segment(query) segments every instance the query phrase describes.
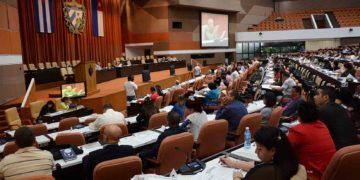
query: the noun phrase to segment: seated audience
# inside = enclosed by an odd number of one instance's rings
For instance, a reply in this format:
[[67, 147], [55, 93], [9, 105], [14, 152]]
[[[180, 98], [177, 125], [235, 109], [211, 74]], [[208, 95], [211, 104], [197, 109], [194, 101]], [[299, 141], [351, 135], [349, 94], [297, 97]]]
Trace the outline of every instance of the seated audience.
[[179, 127], [180, 119], [180, 117], [178, 113], [174, 112], [169, 112], [167, 116], [167, 117], [169, 128], [164, 130], [164, 132], [160, 134], [155, 143], [150, 149], [146, 149], [139, 153], [139, 157], [142, 159], [142, 163], [143, 169], [146, 169], [152, 166], [151, 165], [146, 159], [147, 158], [151, 158], [156, 159], [160, 146], [162, 141], [167, 137], [185, 132], [184, 129]]
[[89, 128], [92, 130], [99, 130], [102, 125], [109, 124], [126, 124], [124, 116], [121, 112], [118, 112], [114, 110], [111, 104], [105, 104], [103, 108], [103, 114], [99, 115], [98, 116], [95, 121], [89, 124]]
[[150, 99], [151, 98], [147, 98], [149, 97], [145, 98], [143, 105], [144, 106], [140, 109], [139, 114], [136, 118], [137, 122], [142, 126], [147, 127], [151, 116], [154, 114], [159, 113], [159, 110]]
[[201, 103], [199, 103], [194, 100], [188, 99], [185, 104], [186, 108], [186, 110], [189, 114], [185, 119], [184, 123], [180, 126], [185, 129], [185, 127], [189, 126], [189, 130], [192, 134], [194, 138], [194, 141], [197, 141], [198, 136], [201, 128], [204, 123], [207, 122], [207, 116], [205, 112], [203, 110]]
[[164, 96], [164, 94], [160, 85], [156, 85], [155, 88], [156, 88], [156, 92], [157, 92], [159, 96]]
[[174, 105], [171, 111], [177, 112], [179, 115], [181, 120], [185, 119], [184, 118], [185, 108], [186, 108], [185, 106], [186, 98], [183, 96], [185, 95], [179, 95], [177, 103], [175, 104]]
[[210, 90], [206, 95], [204, 99], [204, 104], [207, 105], [217, 105], [218, 101], [218, 99], [220, 95], [221, 92], [220, 91], [217, 87], [218, 86], [214, 83], [209, 83], [208, 86]]
[[95, 69], [97, 70], [95, 71], [98, 71], [102, 70], [101, 62], [97, 62], [96, 65]]
[[39, 148], [34, 147], [36, 142], [35, 137], [32, 131], [29, 127], [24, 126], [19, 128], [15, 132], [14, 136], [15, 140], [15, 144], [20, 148], [13, 154], [7, 155], [1, 160], [0, 165], [0, 179], [13, 180], [18, 179], [22, 179], [29, 176], [40, 175], [52, 175], [52, 172], [54, 164], [53, 156], [50, 152], [43, 150], [37, 149]]
[[344, 68], [345, 70], [341, 75], [341, 77], [347, 77], [349, 74], [353, 76], [354, 78], [355, 76], [356, 71], [355, 69], [351, 63], [348, 62], [344, 64]]
[[65, 97], [61, 99], [61, 105], [60, 103], [61, 109], [65, 110], [72, 109], [69, 107], [74, 106], [72, 103], [71, 99], [69, 97]]
[[[356, 100], [353, 98], [353, 94], [348, 87], [342, 87], [337, 93], [336, 101], [335, 101], [336, 103], [341, 105], [347, 112], [350, 117], [351, 121], [352, 120], [356, 127], [360, 127], [360, 107], [356, 104]], [[360, 89], [360, 86], [359, 87]]]
[[55, 103], [53, 101], [49, 100], [41, 109], [40, 114], [39, 112], [39, 117], [41, 117], [47, 114], [56, 112], [55, 105]]
[[331, 69], [332, 71], [336, 71], [340, 69], [339, 66], [339, 62], [337, 61], [333, 61], [331, 64]]
[[233, 68], [232, 70], [231, 77], [234, 82], [239, 76], [240, 76], [236, 68]]
[[[274, 127], [262, 127], [254, 134], [254, 138], [256, 145], [256, 153], [261, 162], [247, 162], [239, 160], [233, 160], [225, 156], [220, 158], [220, 162], [225, 165], [229, 167], [243, 170], [248, 171], [244, 178], [241, 173], [234, 173], [234, 180], [245, 179], [269, 179], [284, 180], [288, 180], [292, 178], [306, 179], [306, 173], [305, 169], [300, 167], [297, 159], [294, 154], [286, 135], [280, 130]], [[265, 171], [266, 173], [261, 173]]]
[[136, 99], [136, 94], [135, 92], [138, 88], [136, 84], [134, 82], [134, 77], [133, 75], [129, 75], [128, 77], [128, 81], [124, 84], [124, 88], [126, 92], [127, 97], [127, 101], [137, 100]]
[[126, 145], [118, 145], [120, 137], [121, 137], [122, 133], [121, 129], [118, 126], [109, 124], [105, 126], [101, 142], [105, 144], [102, 149], [97, 150], [89, 153], [87, 156], [83, 157], [83, 170], [87, 180], [89, 180], [93, 179], [93, 172], [96, 166], [97, 165], [102, 162], [115, 159], [133, 155], [135, 155], [135, 152], [132, 146]]
[[294, 86], [296, 86], [296, 82], [291, 78], [289, 73], [288, 72], [284, 72], [283, 77], [285, 80], [282, 84], [282, 86], [277, 88], [274, 88], [272, 89], [278, 92], [282, 92], [279, 94], [282, 94], [282, 98], [290, 98], [293, 85]]
[[300, 124], [289, 129], [288, 137], [291, 144], [299, 159], [299, 162], [304, 165], [308, 173], [313, 177], [320, 178], [325, 170], [336, 150], [335, 146], [328, 129], [324, 123], [319, 120], [318, 113], [316, 106], [313, 102], [301, 102], [298, 107], [298, 112]]
[[181, 89], [182, 88], [180, 84], [180, 82], [181, 81], [177, 80], [176, 79], [175, 84], [172, 89], [174, 90], [177, 89]]
[[336, 93], [335, 88], [328, 86], [318, 88], [316, 94], [314, 98], [316, 104], [319, 108], [319, 117], [321, 121], [325, 123], [330, 132], [332, 138], [335, 144], [337, 150], [343, 147], [353, 145], [357, 143], [356, 129], [354, 125], [346, 111], [342, 106], [335, 103]]
[[239, 124], [242, 117], [248, 114], [247, 110], [243, 103], [238, 100], [240, 95], [237, 91], [230, 91], [222, 100], [220, 107], [217, 112], [216, 115], [216, 119], [223, 119], [227, 120], [229, 124], [229, 129], [228, 127], [229, 132], [235, 132]]
[[157, 97], [159, 97], [159, 95], [155, 87], [151, 86], [153, 87], [150, 87], [150, 92], [151, 92], [150, 96], [150, 100], [154, 102], [156, 101]]
[[262, 109], [260, 113], [262, 114], [262, 125], [267, 125], [275, 105], [276, 105], [276, 96], [275, 94], [271, 92], [266, 92], [264, 96], [263, 101], [265, 105], [265, 108]]
[[292, 117], [296, 117], [297, 111], [297, 109], [300, 103], [304, 102], [304, 101], [301, 95], [302, 90], [301, 87], [297, 86], [293, 86], [291, 90], [291, 100], [287, 103], [283, 109], [283, 113], [282, 114], [283, 116]]

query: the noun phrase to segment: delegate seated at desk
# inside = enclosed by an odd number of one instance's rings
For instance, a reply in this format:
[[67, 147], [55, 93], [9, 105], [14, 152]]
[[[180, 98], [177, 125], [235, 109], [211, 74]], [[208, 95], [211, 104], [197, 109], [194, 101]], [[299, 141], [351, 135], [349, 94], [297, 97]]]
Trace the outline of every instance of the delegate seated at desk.
[[169, 112], [167, 117], [169, 128], [164, 131], [164, 132], [160, 134], [157, 140], [153, 146], [149, 149], [146, 149], [139, 153], [139, 157], [141, 158], [142, 162], [143, 169], [147, 169], [147, 168], [151, 167], [150, 161], [149, 163], [146, 159], [147, 158], [156, 158], [162, 141], [167, 137], [185, 132], [185, 130], [179, 127], [180, 119], [180, 117], [178, 113], [174, 112]]
[[15, 131], [15, 144], [20, 148], [13, 154], [7, 155], [0, 163], [0, 179], [12, 180], [25, 178], [25, 177], [37, 175], [52, 175], [52, 170], [54, 165], [54, 161], [53, 156], [49, 151], [41, 150], [35, 147], [35, 137], [32, 131], [29, 127], [23, 126]]
[[135, 155], [135, 152], [132, 146], [126, 145], [118, 145], [120, 137], [121, 137], [122, 133], [121, 129], [118, 126], [114, 125], [107, 125], [104, 129], [103, 136], [101, 140], [101, 141], [105, 143], [103, 149], [100, 149], [89, 153], [89, 155], [85, 156], [83, 159], [83, 170], [87, 180], [89, 180], [93, 179], [93, 172], [97, 164], [98, 164], [104, 161]]
[[102, 125], [109, 124], [126, 124], [125, 121], [124, 115], [120, 112], [115, 111], [112, 106], [111, 104], [105, 104], [103, 108], [104, 112], [103, 114], [99, 115], [98, 116], [95, 121], [89, 124], [89, 129], [94, 130], [98, 130], [100, 129]]
[[41, 108], [38, 119], [47, 114], [56, 112], [55, 105], [56, 104], [52, 101], [50, 100]]
[[289, 179], [306, 179], [306, 173], [305, 168], [301, 165], [299, 165], [297, 160], [295, 156], [292, 152], [291, 147], [286, 135], [279, 129], [274, 127], [263, 127], [257, 131], [254, 136], [254, 139], [256, 143], [256, 153], [261, 161], [262, 162], [254, 162], [236, 161], [229, 158], [225, 156], [220, 158], [220, 162], [225, 165], [229, 167], [243, 170], [248, 171], [245, 177], [242, 176], [242, 173], [234, 173], [234, 180], [247, 179], [274, 179], [278, 180]]
[[151, 101], [149, 97], [146, 97], [143, 104], [143, 107], [140, 109], [139, 114], [136, 118], [136, 120], [141, 126], [148, 127], [149, 122], [150, 118], [153, 114], [159, 113], [159, 109], [154, 105], [153, 101]]

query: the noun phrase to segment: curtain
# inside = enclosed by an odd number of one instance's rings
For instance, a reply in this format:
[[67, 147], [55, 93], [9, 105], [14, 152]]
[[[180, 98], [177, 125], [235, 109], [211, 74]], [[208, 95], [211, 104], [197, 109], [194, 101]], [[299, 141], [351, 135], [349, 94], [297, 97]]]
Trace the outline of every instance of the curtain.
[[84, 61], [99, 61], [104, 65], [109, 62], [112, 62], [117, 57], [122, 57], [121, 32], [121, 17], [120, 8], [122, 0], [102, 0], [102, 8], [104, 20], [104, 37], [95, 37], [93, 34], [92, 25], [91, 0], [76, 0], [80, 4], [85, 5], [86, 11], [86, 19], [84, 31], [80, 34], [74, 34], [69, 31], [66, 25], [63, 12], [63, 3], [67, 0], [53, 0], [52, 4], [54, 27], [54, 33], [40, 33], [36, 31], [34, 0], [18, 0], [19, 17], [22, 49], [23, 59], [23, 63], [32, 63], [36, 64], [40, 62], [65, 61], [77, 60]]

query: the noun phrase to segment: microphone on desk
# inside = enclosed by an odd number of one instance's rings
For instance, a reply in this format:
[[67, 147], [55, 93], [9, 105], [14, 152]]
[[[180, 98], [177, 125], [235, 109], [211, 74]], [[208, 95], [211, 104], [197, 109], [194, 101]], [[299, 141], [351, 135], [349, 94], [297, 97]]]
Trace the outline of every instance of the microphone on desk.
[[190, 154], [182, 149], [182, 148], [175, 146], [175, 150], [180, 152], [184, 154], [187, 158], [187, 163], [186, 163], [178, 169], [178, 173], [182, 174], [183, 175], [192, 175], [202, 171], [205, 169], [206, 165], [205, 163], [197, 159], [193, 159], [192, 161], [191, 155], [192, 154]]

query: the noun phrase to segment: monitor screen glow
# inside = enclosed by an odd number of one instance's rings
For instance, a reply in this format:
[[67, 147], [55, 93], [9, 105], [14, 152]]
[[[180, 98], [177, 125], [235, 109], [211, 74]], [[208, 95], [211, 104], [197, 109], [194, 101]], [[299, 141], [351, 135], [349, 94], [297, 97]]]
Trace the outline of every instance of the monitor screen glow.
[[61, 87], [61, 97], [64, 98], [64, 97], [75, 98], [86, 97], [87, 94], [85, 82], [80, 82], [80, 83], [62, 84]]

